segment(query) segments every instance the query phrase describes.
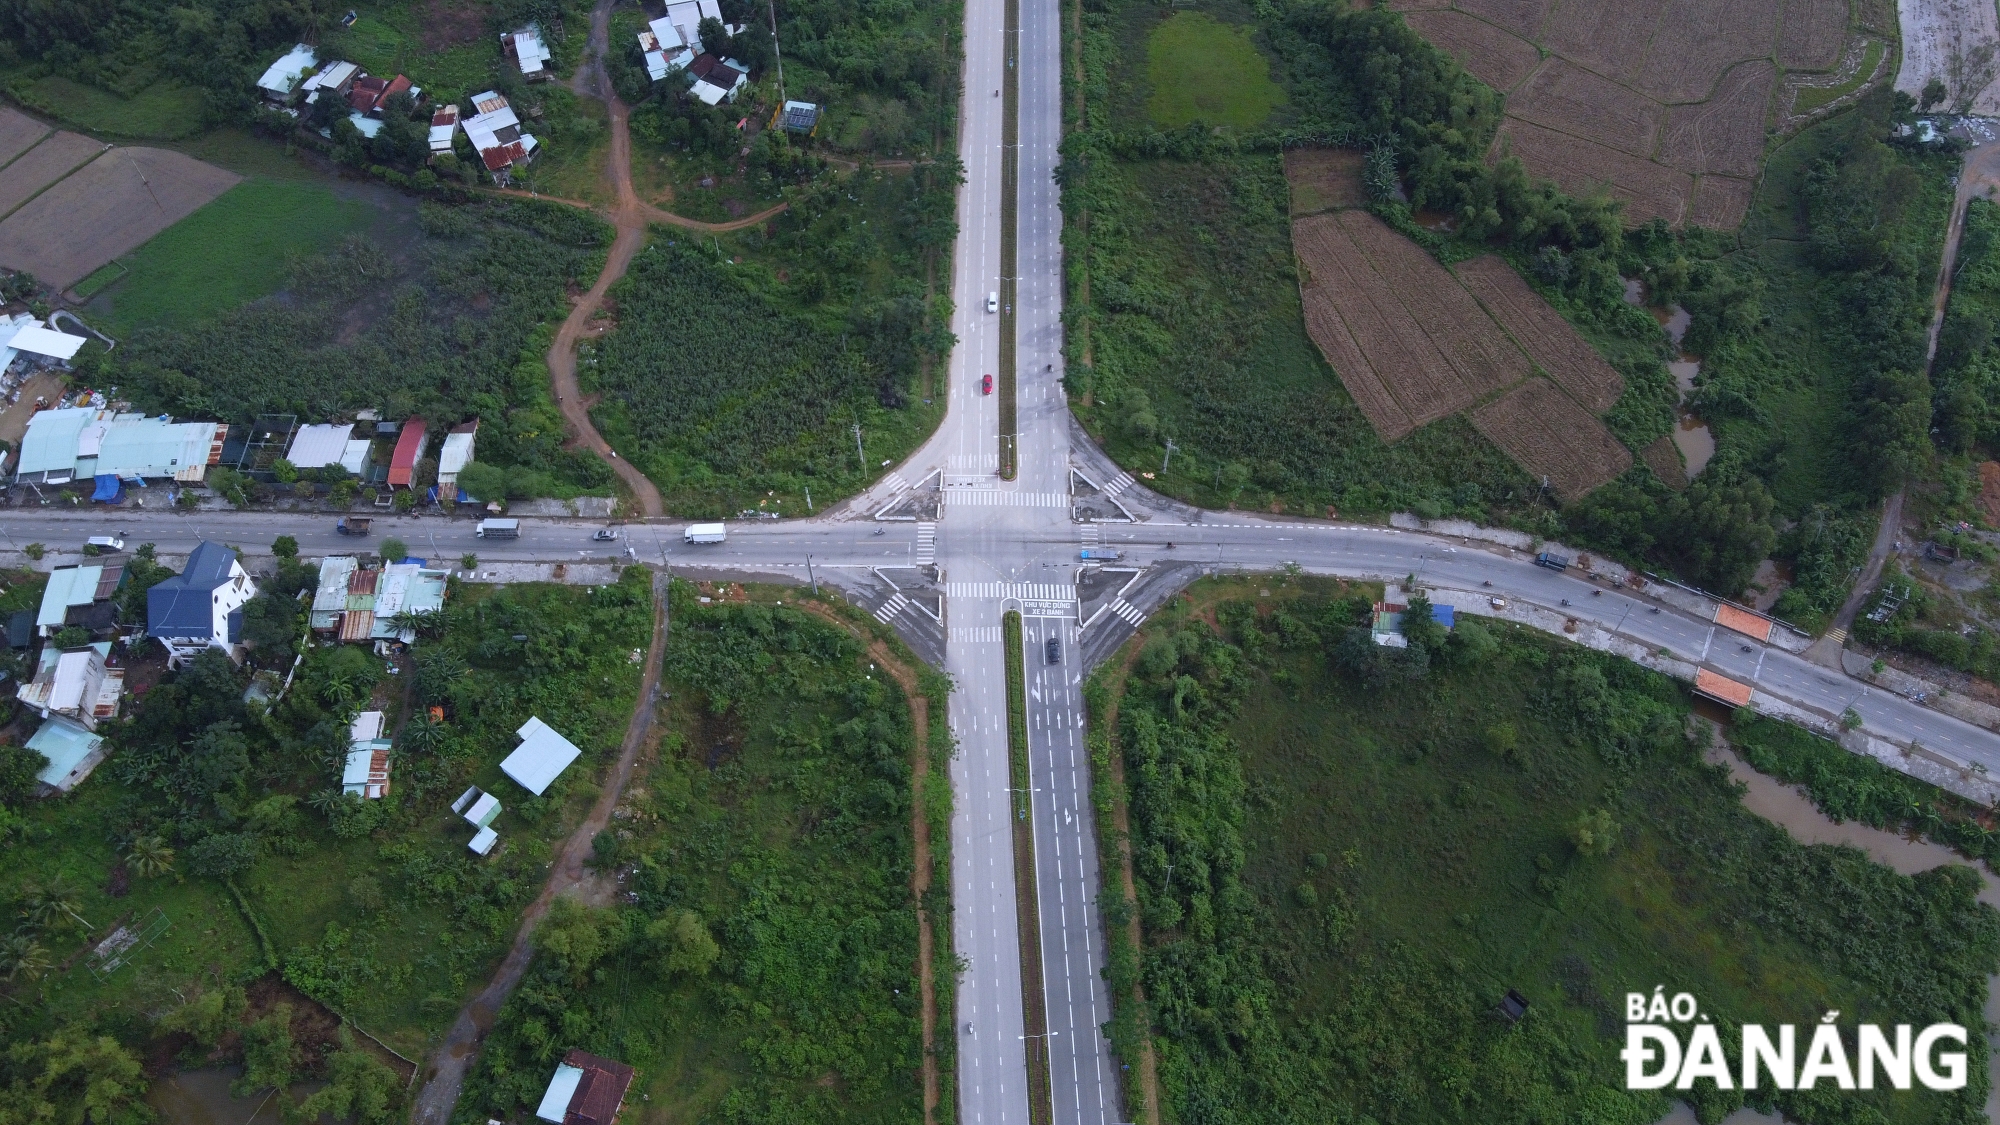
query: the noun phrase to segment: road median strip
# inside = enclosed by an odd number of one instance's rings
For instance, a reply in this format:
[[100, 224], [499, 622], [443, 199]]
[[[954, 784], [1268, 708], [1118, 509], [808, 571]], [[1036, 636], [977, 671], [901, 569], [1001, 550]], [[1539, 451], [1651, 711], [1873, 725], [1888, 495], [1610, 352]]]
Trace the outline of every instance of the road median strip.
[[1024, 1034], [1031, 1125], [1050, 1125], [1053, 1117], [1049, 1061], [1032, 820], [1031, 776], [1029, 767], [1022, 615], [1010, 610], [1002, 617], [1006, 659], [1010, 786], [1018, 936], [1020, 949]]

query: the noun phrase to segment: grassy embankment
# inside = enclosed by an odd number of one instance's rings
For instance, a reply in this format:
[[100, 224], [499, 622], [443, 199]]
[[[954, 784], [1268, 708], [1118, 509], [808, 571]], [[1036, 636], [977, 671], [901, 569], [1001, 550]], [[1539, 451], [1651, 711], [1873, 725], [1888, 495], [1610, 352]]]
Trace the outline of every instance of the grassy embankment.
[[[0, 882], [0, 899], [18, 902], [29, 886], [68, 886], [95, 936], [57, 927], [44, 935], [54, 965], [42, 980], [20, 975], [7, 988], [20, 1018], [9, 1022], [10, 1043], [66, 1026], [87, 1027], [139, 1052], [163, 1050], [194, 1066], [241, 1050], [234, 1035], [192, 1043], [156, 1021], [185, 1001], [237, 989], [271, 971], [406, 1055], [417, 1058], [504, 952], [553, 850], [594, 798], [593, 776], [616, 751], [640, 677], [627, 652], [645, 647], [651, 624], [647, 573], [636, 569], [623, 583], [590, 591], [562, 586], [460, 587], [449, 599], [443, 635], [422, 640], [396, 677], [354, 646], [313, 649], [284, 701], [267, 714], [239, 703], [243, 675], [222, 664], [186, 673], [127, 705], [130, 720], [111, 726], [112, 756], [74, 794], [33, 803]], [[397, 738], [387, 799], [322, 802], [344, 755], [347, 716], [361, 709], [383, 709]], [[518, 743], [512, 731], [537, 714], [582, 747], [586, 756], [538, 798], [503, 777], [497, 764]], [[117, 920], [141, 921], [156, 907], [171, 926], [129, 966], [99, 981], [73, 954]], [[502, 801], [501, 849], [482, 860], [465, 849], [473, 829], [447, 807], [469, 783], [488, 790]], [[171, 848], [170, 871], [147, 876], [132, 840], [154, 836]], [[433, 728], [420, 712], [434, 702], [446, 716]]]
[[[1093, 722], [1101, 815], [1128, 804], [1145, 947], [1138, 955], [1115, 939], [1110, 966], [1119, 1009], [1112, 1036], [1129, 1059], [1141, 1034], [1154, 1037], [1169, 1120], [1225, 1105], [1245, 1120], [1529, 1121], [1573, 1114], [1604, 1122], [1653, 1122], [1668, 1108], [1663, 1095], [1623, 1090], [1623, 992], [1691, 991], [1731, 1038], [1739, 1022], [1809, 1024], [1836, 1008], [1842, 1024], [1953, 1021], [1977, 1028], [1988, 975], [2000, 961], [2000, 916], [1974, 901], [1979, 881], [1958, 867], [1904, 878], [1849, 850], [1803, 846], [1741, 808], [1727, 780], [1689, 738], [1684, 690], [1636, 666], [1509, 629], [1464, 623], [1453, 637], [1415, 637], [1407, 654], [1373, 646], [1360, 626], [1368, 599], [1327, 583], [1276, 584], [1267, 600], [1248, 581], [1205, 582], [1142, 631], [1133, 660], [1107, 663], [1087, 688], [1095, 718], [1119, 707], [1115, 743]], [[1979, 1069], [1963, 1094], [1792, 1093], [1775, 1100], [1794, 1120], [1849, 1120], [1858, 1099], [1890, 1121], [1945, 1121], [1978, 1112], [1986, 1086]], [[1529, 1018], [1511, 1029], [1489, 1013], [1509, 987], [1530, 1000]], [[1712, 1120], [1745, 1096], [1701, 1085], [1686, 1094]], [[1125, 791], [1109, 784], [1109, 754], [1121, 755]], [[1107, 930], [1122, 936], [1127, 911], [1107, 906]], [[1142, 980], [1150, 1002], [1143, 1012], [1128, 997]]]
[[[850, 633], [799, 607], [800, 590], [754, 589], [700, 606], [688, 584], [675, 584], [666, 683], [671, 695], [660, 750], [630, 787], [624, 815], [597, 841], [600, 870], [621, 872], [630, 905], [558, 910], [538, 937], [538, 956], [485, 1046], [460, 1108], [463, 1120], [528, 1112], [540, 1097], [553, 1061], [573, 1045], [629, 1062], [641, 1071], [625, 1111], [643, 1125], [680, 1121], [909, 1122], [922, 1119], [918, 920], [913, 901], [912, 714], [909, 701]], [[942, 1020], [949, 1024], [948, 788], [940, 783], [948, 736], [939, 721], [930, 727], [930, 777], [921, 814], [929, 824], [935, 889], [926, 899], [937, 947]], [[940, 1121], [953, 1117], [949, 1026], [939, 1036]], [[930, 714], [942, 717], [946, 687], [922, 672]], [[869, 627], [863, 635], [896, 648], [907, 667], [919, 667], [891, 637]]]

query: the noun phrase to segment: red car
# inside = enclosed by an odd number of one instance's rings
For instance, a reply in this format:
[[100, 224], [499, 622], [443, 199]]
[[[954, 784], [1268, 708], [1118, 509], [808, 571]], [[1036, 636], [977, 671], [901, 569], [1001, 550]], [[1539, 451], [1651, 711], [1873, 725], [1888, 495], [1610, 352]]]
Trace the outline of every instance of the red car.
[[992, 394], [993, 388], [993, 378], [991, 374], [987, 374], [982, 377], [981, 388], [982, 395], [988, 395]]

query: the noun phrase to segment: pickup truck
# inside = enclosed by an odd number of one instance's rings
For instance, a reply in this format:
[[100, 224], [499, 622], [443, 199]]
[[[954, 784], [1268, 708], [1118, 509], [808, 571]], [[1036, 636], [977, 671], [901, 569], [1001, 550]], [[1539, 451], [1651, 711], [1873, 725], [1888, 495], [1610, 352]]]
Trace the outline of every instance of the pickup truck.
[[351, 536], [364, 536], [369, 534], [371, 519], [362, 517], [344, 517], [337, 522], [336, 530], [339, 534]]
[[1537, 554], [1535, 561], [1538, 566], [1560, 571], [1566, 571], [1572, 563], [1569, 557], [1547, 552]]
[[1122, 557], [1117, 550], [1106, 548], [1085, 548], [1080, 551], [1080, 559], [1085, 560], [1098, 560], [1115, 561]]

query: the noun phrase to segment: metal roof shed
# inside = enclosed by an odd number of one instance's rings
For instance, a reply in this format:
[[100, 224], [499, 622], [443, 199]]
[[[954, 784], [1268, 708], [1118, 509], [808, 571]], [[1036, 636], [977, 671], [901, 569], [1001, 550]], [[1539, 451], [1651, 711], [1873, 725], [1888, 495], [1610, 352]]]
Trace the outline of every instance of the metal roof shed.
[[87, 341], [85, 337], [71, 335], [44, 327], [37, 323], [30, 323], [19, 328], [5, 346], [20, 351], [24, 351], [65, 361], [71, 360]]
[[457, 476], [474, 457], [476, 438], [479, 422], [475, 420], [453, 427], [446, 436], [439, 455], [438, 484], [441, 492], [455, 486]]
[[542, 795], [546, 789], [581, 753], [570, 741], [536, 717], [532, 717], [515, 732], [523, 740], [520, 746], [503, 761], [500, 767], [505, 774], [536, 796]]
[[312, 606], [311, 626], [314, 630], [325, 631], [336, 629], [347, 606], [349, 582], [358, 564], [353, 556], [336, 556], [325, 559], [321, 564], [318, 584]]
[[38, 775], [39, 780], [56, 791], [67, 792], [87, 777], [104, 756], [104, 740], [75, 721], [58, 716], [48, 719], [26, 743], [27, 748], [42, 754], [50, 763]]
[[422, 455], [426, 438], [426, 423], [420, 419], [414, 419], [403, 427], [392, 456], [388, 479], [389, 486], [407, 488], [411, 486], [416, 463]]
[[80, 435], [85, 426], [95, 419], [99, 412], [88, 406], [39, 411], [31, 417], [22, 441], [16, 479], [52, 483], [65, 483], [71, 479], [77, 459]]
[[66, 614], [71, 607], [90, 604], [96, 597], [98, 587], [104, 568], [100, 563], [56, 568], [50, 573], [36, 620], [37, 627], [43, 636], [51, 635], [63, 627]]
[[303, 75], [317, 63], [316, 51], [304, 44], [298, 44], [270, 66], [258, 80], [257, 87], [268, 95], [280, 98], [289, 97], [297, 87]]
[[353, 428], [351, 424], [313, 424], [299, 428], [285, 457], [298, 469], [314, 469], [342, 463]]

